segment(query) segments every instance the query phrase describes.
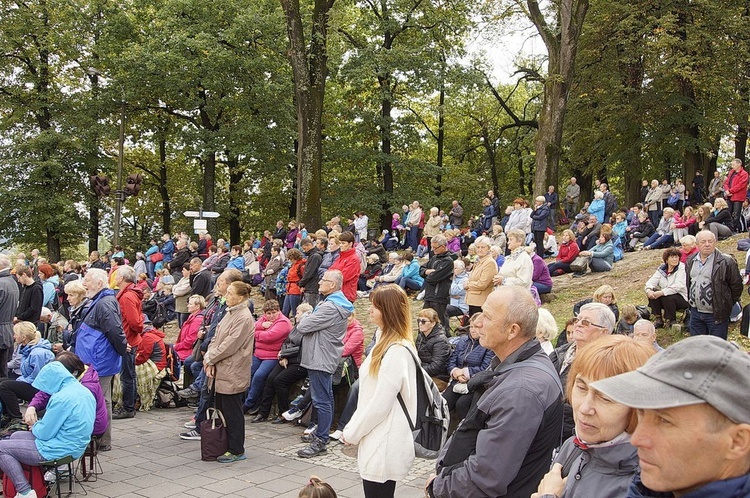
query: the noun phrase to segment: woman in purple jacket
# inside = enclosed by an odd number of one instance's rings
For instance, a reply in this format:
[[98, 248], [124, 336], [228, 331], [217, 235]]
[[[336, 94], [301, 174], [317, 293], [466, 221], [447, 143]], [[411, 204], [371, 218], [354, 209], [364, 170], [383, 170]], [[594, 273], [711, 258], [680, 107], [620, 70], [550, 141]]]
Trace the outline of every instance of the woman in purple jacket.
[[[108, 419], [106, 402], [99, 383], [99, 376], [95, 369], [90, 365], [85, 365], [77, 355], [68, 351], [63, 351], [57, 355], [54, 361], [58, 361], [85, 387], [92, 393], [96, 401], [96, 413], [92, 435], [97, 436], [102, 434], [106, 431], [108, 424]], [[50, 399], [50, 395], [40, 390], [30, 402], [24, 417], [24, 421], [30, 426], [36, 422], [38, 413], [45, 410]]]

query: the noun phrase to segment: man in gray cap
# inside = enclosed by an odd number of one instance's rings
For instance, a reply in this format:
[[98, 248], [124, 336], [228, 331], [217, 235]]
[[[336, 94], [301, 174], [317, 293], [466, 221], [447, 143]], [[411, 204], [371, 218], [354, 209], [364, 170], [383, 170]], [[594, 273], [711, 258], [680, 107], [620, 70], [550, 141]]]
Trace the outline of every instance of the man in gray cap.
[[654, 356], [642, 367], [637, 370], [592, 383], [591, 387], [617, 402], [637, 410], [638, 425], [631, 438], [631, 443], [638, 449], [641, 471], [634, 479], [628, 493], [629, 498], [674, 496], [679, 497], [750, 497], [750, 404], [747, 397], [750, 392], [750, 356], [724, 340], [713, 336], [696, 336], [681, 341]]

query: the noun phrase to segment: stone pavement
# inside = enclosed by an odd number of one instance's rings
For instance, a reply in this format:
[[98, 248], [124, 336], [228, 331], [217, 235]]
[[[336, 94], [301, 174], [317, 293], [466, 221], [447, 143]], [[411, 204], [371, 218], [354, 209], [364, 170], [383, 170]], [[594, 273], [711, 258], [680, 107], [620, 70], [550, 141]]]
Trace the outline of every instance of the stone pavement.
[[[251, 424], [246, 417], [246, 460], [229, 464], [200, 461], [200, 441], [183, 441], [177, 436], [186, 430], [181, 426], [192, 417], [192, 410], [187, 408], [173, 409], [155, 409], [146, 413], [138, 413], [135, 418], [113, 421], [113, 450], [98, 454], [103, 471], [96, 482], [83, 483], [89, 497], [137, 497], [160, 498], [172, 496], [215, 497], [233, 496], [259, 498], [276, 497], [297, 498], [299, 491], [312, 475], [317, 475], [332, 485], [340, 498], [357, 498], [363, 496], [361, 481], [357, 471], [356, 450], [333, 440], [329, 444], [328, 453], [311, 459], [301, 459], [296, 456], [296, 451], [305, 445], [298, 439], [304, 428], [291, 424], [273, 425], [268, 422]], [[397, 485], [396, 494], [397, 498], [418, 498], [423, 496], [422, 486], [434, 467], [434, 461], [416, 459], [409, 476]], [[76, 496], [82, 496], [80, 485], [75, 485]], [[63, 482], [64, 490], [68, 482]]]

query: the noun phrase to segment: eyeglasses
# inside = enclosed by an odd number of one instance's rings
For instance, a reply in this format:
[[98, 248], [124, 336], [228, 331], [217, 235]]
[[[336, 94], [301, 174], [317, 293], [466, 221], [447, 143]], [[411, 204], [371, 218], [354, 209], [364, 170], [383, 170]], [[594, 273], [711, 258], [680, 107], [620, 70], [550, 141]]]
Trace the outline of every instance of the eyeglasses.
[[580, 324], [585, 327], [592, 326], [600, 328], [607, 328], [601, 325], [597, 324], [596, 324], [585, 318], [580, 318], [580, 317], [575, 319], [575, 323], [577, 324], [581, 323]]
[[333, 282], [332, 280], [328, 279], [320, 279], [320, 282]]
[[430, 323], [430, 320], [424, 319], [417, 319], [417, 323], [419, 324], [423, 324]]

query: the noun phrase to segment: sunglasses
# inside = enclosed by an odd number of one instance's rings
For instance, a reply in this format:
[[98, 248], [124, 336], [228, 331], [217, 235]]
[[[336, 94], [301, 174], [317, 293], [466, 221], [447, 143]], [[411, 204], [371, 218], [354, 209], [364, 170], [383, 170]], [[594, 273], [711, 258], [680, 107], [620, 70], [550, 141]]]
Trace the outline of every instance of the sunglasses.
[[585, 318], [576, 318], [575, 322], [576, 324], [580, 323], [581, 325], [585, 327], [592, 326], [600, 328], [607, 328], [601, 325], [597, 324], [596, 324]]
[[418, 319], [417, 322], [419, 324], [423, 324], [430, 323], [430, 320], [424, 319]]

